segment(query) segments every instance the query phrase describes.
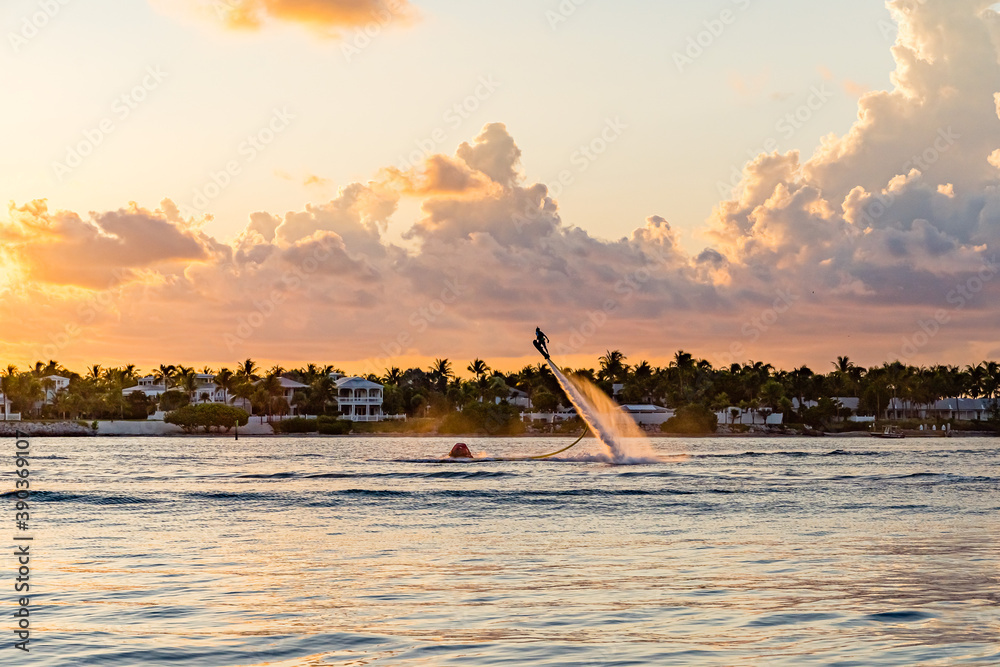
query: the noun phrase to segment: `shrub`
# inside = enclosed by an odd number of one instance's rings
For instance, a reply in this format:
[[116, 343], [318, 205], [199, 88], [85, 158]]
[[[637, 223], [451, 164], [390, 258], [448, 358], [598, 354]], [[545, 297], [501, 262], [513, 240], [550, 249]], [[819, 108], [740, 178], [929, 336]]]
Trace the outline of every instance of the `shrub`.
[[350, 433], [353, 427], [353, 423], [349, 420], [340, 419], [334, 416], [328, 416], [324, 415], [319, 417], [317, 421], [317, 429], [320, 434], [333, 435], [345, 435]]
[[193, 433], [201, 426], [207, 434], [211, 429], [228, 431], [235, 425], [245, 426], [249, 420], [249, 416], [247, 412], [241, 409], [220, 404], [210, 403], [198, 405], [186, 405], [167, 414], [164, 419], [165, 422], [179, 426], [187, 433]]
[[679, 408], [674, 416], [661, 425], [662, 432], [685, 434], [704, 434], [715, 433], [718, 425], [718, 420], [716, 414], [704, 406], [693, 404]]
[[524, 429], [524, 425], [520, 418], [519, 411], [513, 406], [506, 404], [481, 403], [474, 401], [467, 404], [461, 412], [451, 412], [444, 417], [438, 429], [441, 434], [448, 434], [485, 433], [491, 435], [510, 435], [522, 433]]
[[159, 401], [160, 409], [166, 412], [174, 411], [190, 403], [189, 395], [185, 392], [172, 389], [162, 394]]
[[294, 433], [310, 433], [318, 431], [318, 420], [299, 417], [272, 422], [272, 428], [275, 433], [293, 434]]

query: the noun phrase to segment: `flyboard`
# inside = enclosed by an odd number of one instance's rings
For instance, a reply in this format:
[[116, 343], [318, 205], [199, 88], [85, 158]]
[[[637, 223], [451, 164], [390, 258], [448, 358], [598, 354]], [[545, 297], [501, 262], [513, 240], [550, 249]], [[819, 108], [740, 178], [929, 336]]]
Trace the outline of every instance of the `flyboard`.
[[[588, 433], [589, 429], [585, 428], [583, 433], [571, 444], [554, 452], [542, 455], [525, 457], [475, 457], [464, 443], [457, 443], [447, 458], [438, 460], [442, 462], [477, 462], [500, 461], [524, 461], [548, 459], [568, 450], [578, 444]], [[546, 361], [555, 366], [551, 359], [546, 346], [547, 338], [537, 329], [536, 340], [533, 341], [533, 345]]]

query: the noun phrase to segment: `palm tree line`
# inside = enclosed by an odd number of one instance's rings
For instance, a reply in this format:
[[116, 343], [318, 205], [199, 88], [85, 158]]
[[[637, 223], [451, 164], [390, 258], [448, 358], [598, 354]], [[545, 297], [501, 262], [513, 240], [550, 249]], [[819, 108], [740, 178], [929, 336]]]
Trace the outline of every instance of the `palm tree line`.
[[[835, 397], [858, 397], [860, 413], [882, 415], [891, 402], [916, 417], [918, 406], [961, 397], [986, 398], [996, 404], [1000, 388], [1000, 364], [991, 360], [963, 367], [946, 365], [916, 367], [896, 361], [866, 368], [843, 356], [832, 362], [829, 372], [815, 372], [806, 365], [786, 371], [756, 360], [719, 368], [680, 349], [665, 367], [654, 366], [645, 359], [631, 365], [621, 350], [608, 351], [598, 359], [598, 367], [566, 370], [591, 381], [623, 403], [652, 403], [672, 408], [698, 404], [717, 412], [732, 408], [793, 413], [793, 398], [802, 412], [806, 403], [817, 402], [822, 410], [837, 412]], [[251, 358], [230, 369], [195, 368], [164, 363], [148, 372], [166, 391], [158, 401], [137, 391], [126, 397], [121, 391], [137, 385], [143, 374], [134, 364], [107, 369], [95, 364], [79, 374], [52, 360], [23, 371], [10, 364], [0, 375], [0, 388], [12, 404], [12, 411], [36, 417], [65, 418], [140, 418], [156, 409], [174, 409], [184, 404], [210, 400], [199, 383], [198, 374], [210, 375], [226, 402], [262, 415], [283, 415], [292, 410], [281, 389], [282, 376], [305, 385], [291, 400], [301, 414], [338, 414], [337, 389], [332, 373], [344, 374], [334, 366], [313, 364], [287, 370], [277, 365], [265, 371]], [[449, 358], [438, 358], [427, 369], [388, 367], [381, 376], [370, 374], [365, 378], [385, 385], [383, 412], [421, 417], [440, 416], [474, 402], [506, 402], [513, 388], [528, 394], [537, 411], [549, 411], [568, 402], [547, 364], [528, 365], [512, 373], [492, 369], [479, 357], [466, 365], [467, 379], [458, 376]], [[54, 394], [50, 405], [40, 405], [54, 391], [50, 375], [70, 378], [69, 387]]]

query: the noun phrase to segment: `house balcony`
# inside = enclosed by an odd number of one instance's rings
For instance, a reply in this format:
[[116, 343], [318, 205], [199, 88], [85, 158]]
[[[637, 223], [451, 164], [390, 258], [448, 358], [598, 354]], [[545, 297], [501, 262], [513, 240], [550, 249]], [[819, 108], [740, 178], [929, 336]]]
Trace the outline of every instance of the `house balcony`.
[[382, 404], [384, 399], [381, 397], [338, 397], [337, 400], [340, 405], [361, 405]]

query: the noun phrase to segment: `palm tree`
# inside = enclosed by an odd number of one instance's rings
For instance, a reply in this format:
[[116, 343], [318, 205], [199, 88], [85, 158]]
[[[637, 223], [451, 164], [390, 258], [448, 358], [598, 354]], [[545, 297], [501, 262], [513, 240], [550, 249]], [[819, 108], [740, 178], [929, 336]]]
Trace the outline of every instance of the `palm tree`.
[[617, 381], [628, 371], [628, 367], [624, 363], [626, 356], [620, 350], [608, 351], [599, 359], [601, 369], [597, 376], [601, 380], [613, 383]]
[[177, 385], [188, 393], [189, 400], [192, 404], [196, 402], [196, 393], [198, 388], [197, 375], [193, 368], [186, 367], [178, 365]]
[[386, 370], [386, 371], [382, 378], [383, 384], [391, 386], [397, 386], [401, 383], [403, 376], [402, 371], [397, 367], [393, 366]]
[[970, 398], [976, 399], [984, 394], [989, 375], [984, 364], [981, 363], [974, 366], [969, 365], [965, 368], [964, 373], [967, 378], [967, 391]]
[[442, 393], [446, 392], [448, 380], [454, 375], [451, 366], [451, 362], [446, 359], [436, 359], [430, 369], [430, 373], [438, 385], [438, 390]]
[[169, 390], [172, 379], [175, 377], [177, 370], [174, 365], [168, 365], [160, 364], [158, 368], [153, 371], [154, 379], [157, 382], [161, 382], [164, 387], [164, 393]]
[[478, 358], [471, 362], [466, 369], [470, 372], [477, 378], [477, 380], [488, 373], [490, 369], [484, 361]]
[[309, 392], [308, 401], [315, 409], [316, 414], [327, 414], [327, 409], [330, 404], [336, 406], [337, 388], [335, 382], [327, 375], [318, 375], [315, 380], [311, 383]]
[[100, 364], [96, 364], [88, 367], [88, 374], [87, 376], [93, 379], [100, 379], [103, 375], [102, 368]]
[[246, 377], [237, 375], [232, 385], [231, 390], [234, 399], [239, 399], [242, 407], [252, 414], [253, 412], [253, 406], [252, 399], [255, 388], [254, 384]]
[[258, 368], [256, 363], [252, 359], [248, 358], [243, 362], [239, 363], [237, 366], [237, 375], [252, 381], [260, 378], [257, 374]]
[[264, 401], [264, 408], [268, 417], [268, 421], [277, 408], [277, 401], [282, 398], [283, 389], [281, 384], [280, 375], [277, 373], [270, 373], [258, 383], [258, 390], [262, 392]]
[[227, 368], [221, 368], [217, 374], [213, 377], [213, 381], [219, 388], [223, 390], [224, 396], [224, 403], [228, 406], [229, 398], [229, 391], [233, 388], [235, 381], [235, 376], [233, 372]]

